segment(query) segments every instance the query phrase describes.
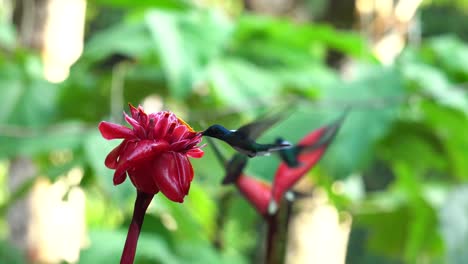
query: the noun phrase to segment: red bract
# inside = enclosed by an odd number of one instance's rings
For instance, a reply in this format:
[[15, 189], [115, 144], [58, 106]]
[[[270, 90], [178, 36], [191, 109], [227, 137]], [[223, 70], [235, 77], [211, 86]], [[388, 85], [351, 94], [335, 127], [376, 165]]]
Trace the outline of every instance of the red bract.
[[169, 199], [176, 202], [183, 202], [184, 198], [188, 193], [193, 176], [193, 170], [188, 157], [199, 158], [203, 156], [203, 151], [197, 146], [201, 140], [201, 133], [195, 132], [190, 126], [170, 112], [165, 111], [156, 113], [146, 114], [141, 106], [137, 108], [130, 105], [131, 116], [124, 113], [125, 120], [131, 125], [132, 129], [125, 126], [104, 121], [99, 124], [99, 129], [103, 137], [107, 139], [124, 139], [121, 144], [111, 151], [105, 159], [105, 164], [108, 168], [115, 169], [113, 181], [115, 185], [121, 184], [126, 178], [127, 174], [138, 191], [149, 194], [155, 194], [160, 191]]
[[258, 179], [248, 176], [241, 174], [235, 183], [236, 186], [242, 194], [255, 208], [261, 215], [266, 215], [268, 211], [268, 206], [271, 199], [271, 186], [267, 183]]

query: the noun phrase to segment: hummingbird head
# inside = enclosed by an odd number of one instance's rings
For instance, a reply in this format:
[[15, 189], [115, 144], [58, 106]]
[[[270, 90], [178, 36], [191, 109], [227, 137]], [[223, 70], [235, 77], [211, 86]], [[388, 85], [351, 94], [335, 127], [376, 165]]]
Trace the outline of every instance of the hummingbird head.
[[216, 124], [209, 127], [209, 128], [202, 132], [202, 135], [216, 138], [220, 139], [230, 131], [226, 129], [226, 128], [220, 125]]

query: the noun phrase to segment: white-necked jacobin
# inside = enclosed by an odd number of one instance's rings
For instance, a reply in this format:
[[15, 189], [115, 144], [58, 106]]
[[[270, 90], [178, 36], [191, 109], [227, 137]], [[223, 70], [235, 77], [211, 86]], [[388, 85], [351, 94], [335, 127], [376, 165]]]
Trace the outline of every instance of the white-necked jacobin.
[[211, 126], [201, 133], [205, 136], [216, 138], [225, 142], [239, 152], [250, 157], [269, 155], [272, 151], [277, 151], [291, 147], [290, 143], [283, 141], [278, 144], [259, 144], [254, 140], [267, 129], [281, 119], [279, 116], [274, 118], [269, 118], [247, 124], [236, 130], [229, 130], [222, 126], [217, 124]]

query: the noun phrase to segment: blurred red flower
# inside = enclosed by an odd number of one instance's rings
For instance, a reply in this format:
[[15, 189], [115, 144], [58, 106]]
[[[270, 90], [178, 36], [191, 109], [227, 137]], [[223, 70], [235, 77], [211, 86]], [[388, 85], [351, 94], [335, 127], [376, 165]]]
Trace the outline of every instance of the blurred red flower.
[[183, 202], [184, 198], [188, 193], [194, 173], [188, 157], [199, 158], [205, 153], [197, 146], [201, 142], [202, 133], [195, 132], [189, 125], [172, 113], [166, 111], [146, 114], [141, 106], [137, 108], [130, 105], [131, 116], [124, 113], [125, 120], [131, 125], [132, 129], [125, 126], [104, 121], [99, 124], [99, 129], [103, 137], [107, 139], [124, 139], [121, 144], [112, 150], [105, 159], [105, 165], [111, 169], [115, 169], [113, 181], [115, 185], [121, 184], [126, 178], [127, 173], [137, 190], [149, 194], [155, 194], [160, 191], [169, 199], [176, 202]]
[[267, 215], [268, 211], [268, 207], [272, 197], [271, 188], [270, 184], [266, 182], [256, 178], [248, 176], [244, 174], [242, 174], [236, 179], [235, 184], [241, 194], [254, 206], [258, 213], [262, 215]]
[[[327, 143], [322, 145], [311, 151], [302, 153], [297, 156], [300, 166], [296, 167], [290, 167], [287, 163], [283, 162], [280, 163], [274, 177], [272, 192], [272, 197], [275, 202], [279, 203], [284, 194], [292, 187], [317, 164], [327, 149], [333, 138], [332, 136]], [[322, 139], [329, 127], [326, 126], [313, 131], [305, 136], [298, 144], [300, 146], [314, 145]]]
[[[297, 145], [295, 145], [290, 149], [280, 150], [283, 152], [290, 152], [299, 163], [299, 166], [289, 166], [287, 162], [283, 160], [276, 171], [272, 185], [261, 180], [246, 175], [241, 172], [246, 165], [247, 159], [244, 163], [237, 161], [234, 157], [226, 168], [228, 172], [227, 178], [233, 179], [237, 188], [249, 202], [254, 206], [258, 213], [264, 216], [271, 215], [277, 211], [282, 198], [300, 179], [318, 163], [335, 137], [343, 121], [344, 115], [331, 124], [319, 128], [309, 133], [302, 138]], [[229, 172], [233, 174], [229, 176]]]

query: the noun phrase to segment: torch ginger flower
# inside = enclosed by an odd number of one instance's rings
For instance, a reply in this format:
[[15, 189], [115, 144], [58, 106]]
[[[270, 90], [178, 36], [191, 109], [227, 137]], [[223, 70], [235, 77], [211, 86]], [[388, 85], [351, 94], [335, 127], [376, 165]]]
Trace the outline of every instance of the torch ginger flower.
[[160, 191], [170, 200], [182, 203], [189, 190], [194, 173], [188, 157], [201, 158], [204, 153], [198, 145], [201, 140], [202, 134], [194, 131], [189, 125], [168, 111], [146, 114], [141, 106], [137, 108], [130, 105], [131, 116], [124, 113], [125, 120], [131, 125], [132, 129], [125, 126], [104, 121], [99, 124], [99, 129], [104, 139], [125, 139], [109, 153], [105, 160], [105, 165], [109, 168], [115, 170], [113, 179], [114, 185], [118, 185], [125, 181], [127, 174], [137, 190], [137, 194], [132, 221], [130, 225], [122, 256], [121, 263], [133, 263], [137, 242], [146, 210], [155, 194]]
[[105, 160], [105, 164], [108, 168], [115, 169], [113, 181], [115, 185], [121, 184], [126, 178], [127, 172], [136, 190], [150, 194], [155, 194], [160, 191], [169, 199], [176, 202], [181, 202], [188, 193], [193, 176], [193, 170], [188, 157], [199, 158], [203, 156], [203, 152], [197, 145], [201, 142], [202, 133], [195, 132], [190, 126], [170, 112], [162, 112], [146, 114], [140, 105], [137, 109], [130, 104], [131, 117], [124, 113], [125, 120], [131, 125], [133, 129], [121, 125], [103, 121], [99, 125], [99, 129], [103, 137], [107, 139], [115, 139], [124, 138], [123, 142], [109, 153]]

